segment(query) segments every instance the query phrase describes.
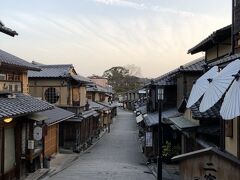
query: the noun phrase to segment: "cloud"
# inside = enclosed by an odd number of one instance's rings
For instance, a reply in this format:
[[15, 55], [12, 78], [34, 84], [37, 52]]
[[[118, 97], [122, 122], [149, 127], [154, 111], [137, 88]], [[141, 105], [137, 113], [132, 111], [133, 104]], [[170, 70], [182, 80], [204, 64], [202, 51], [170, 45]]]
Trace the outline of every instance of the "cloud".
[[161, 7], [160, 5], [153, 5], [148, 3], [143, 3], [143, 1], [139, 2], [138, 1], [122, 0], [92, 0], [98, 3], [101, 3], [107, 5], [116, 6], [120, 6], [124, 7], [133, 8], [139, 10], [144, 10], [148, 11], [164, 13], [168, 13], [180, 15], [185, 16], [193, 16], [194, 14], [195, 13], [185, 11], [168, 8]]
[[[20, 34], [13, 43], [6, 41], [0, 41], [0, 46], [10, 52], [26, 59], [34, 59], [46, 64], [53, 63], [71, 63], [75, 65], [80, 73], [84, 75], [97, 74], [101, 75], [103, 71], [113, 66], [118, 65], [134, 64], [141, 67], [144, 76], [155, 77], [195, 58], [186, 54], [187, 50], [200, 41], [213, 31], [227, 24], [227, 20], [216, 17], [179, 11], [173, 9], [163, 8], [155, 5], [140, 3], [136, 1], [118, 0], [94, 0], [94, 1], [108, 6], [125, 7], [134, 8], [142, 12], [134, 12], [138, 15], [118, 16], [112, 17], [111, 13], [103, 16], [102, 14], [86, 14], [75, 12], [71, 15], [62, 13], [54, 14], [51, 12], [38, 13], [16, 12], [9, 17], [12, 21], [7, 21], [16, 31], [21, 30]], [[143, 10], [149, 11], [152, 13], [142, 13]], [[125, 13], [132, 13], [131, 9]]]

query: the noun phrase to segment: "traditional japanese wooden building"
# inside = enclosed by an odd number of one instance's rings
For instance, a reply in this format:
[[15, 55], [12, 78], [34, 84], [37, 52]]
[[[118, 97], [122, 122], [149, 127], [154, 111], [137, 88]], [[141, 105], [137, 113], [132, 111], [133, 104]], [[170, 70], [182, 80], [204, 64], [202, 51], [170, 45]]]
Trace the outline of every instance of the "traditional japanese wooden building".
[[[207, 121], [213, 121], [216, 116], [214, 115], [218, 114], [218, 123], [220, 120], [220, 124], [215, 122], [215, 125], [218, 125], [219, 131], [217, 132], [219, 139], [220, 143], [219, 148], [213, 148], [214, 144], [209, 146], [209, 144], [203, 146], [201, 150], [191, 152], [174, 157], [173, 160], [180, 161], [181, 178], [184, 179], [221, 179], [240, 179], [239, 170], [240, 169], [239, 162], [240, 143], [239, 138], [239, 117], [236, 117], [231, 120], [224, 121], [220, 116], [219, 113], [224, 97], [229, 92], [227, 91], [223, 96], [210, 110], [212, 111], [214, 108], [215, 114], [210, 113]], [[240, 0], [235, 0], [237, 1], [233, 1], [233, 24], [225, 27], [216, 31], [210, 36], [189, 50], [189, 53], [194, 54], [200, 52], [205, 52], [205, 60], [209, 69], [213, 66], [217, 66], [221, 69], [223, 68], [231, 62], [239, 58], [240, 57], [239, 52], [239, 16]], [[209, 133], [215, 134], [216, 131], [211, 130]], [[196, 102], [195, 106], [199, 106], [200, 102]], [[204, 129], [207, 130], [209, 126]], [[236, 93], [236, 99], [238, 100]]]
[[[103, 127], [108, 127], [109, 131], [110, 129], [110, 125], [112, 122], [112, 118], [116, 116], [117, 114], [117, 105], [116, 103], [112, 101], [112, 94], [114, 93], [107, 91], [109, 90], [105, 88], [95, 84], [89, 84], [87, 88], [87, 96], [89, 103], [90, 101], [92, 105], [96, 106], [96, 104], [97, 102], [98, 106], [102, 106], [104, 107], [101, 112], [101, 123], [99, 123], [103, 125]], [[94, 102], [95, 104], [93, 104]]]
[[[8, 53], [0, 50], [0, 101], [1, 105], [0, 112], [0, 179], [11, 179], [24, 177], [25, 173], [31, 171], [33, 162], [37, 159], [40, 161], [40, 157], [43, 149], [34, 136], [34, 129], [38, 126], [38, 122], [28, 118], [34, 113], [55, 108], [54, 106], [44, 101], [32, 97], [28, 95], [28, 85], [27, 70], [40, 71], [39, 68], [26, 61]], [[40, 142], [43, 136], [39, 135], [39, 140]], [[42, 134], [41, 127], [39, 128], [39, 133]]]
[[146, 90], [143, 88], [139, 88], [137, 89], [131, 90], [125, 93], [125, 98], [124, 102], [127, 109], [131, 110], [135, 110], [135, 106], [134, 108], [136, 102], [139, 101], [144, 102], [144, 101], [146, 97]]
[[[164, 147], [170, 144], [172, 148], [178, 147], [179, 150], [181, 146], [182, 152], [183, 152], [188, 148], [187, 143], [183, 140], [191, 138], [187, 135], [185, 135], [191, 128], [193, 132], [198, 125], [199, 127], [198, 123], [192, 122], [192, 117], [187, 117], [188, 113], [185, 113], [184, 104], [185, 100], [188, 96], [190, 94], [191, 88], [194, 82], [203, 72], [205, 63], [203, 58], [201, 58], [196, 60], [192, 61], [157, 78], [148, 85], [148, 92], [147, 113], [144, 117], [145, 126], [147, 135], [146, 140], [145, 155], [152, 157], [156, 157], [158, 150], [157, 144], [158, 140], [158, 110], [157, 89], [160, 87], [164, 89], [164, 94], [162, 118], [161, 123], [162, 123], [163, 141], [163, 147]], [[147, 140], [147, 137], [152, 140]], [[180, 153], [180, 151], [177, 152]], [[171, 154], [171, 152], [168, 153]]]
[[[80, 152], [83, 146], [83, 142], [88, 140], [79, 140], [80, 138], [79, 134], [83, 134], [88, 131], [93, 132], [95, 127], [98, 122], [98, 115], [96, 118], [94, 114], [88, 114], [88, 108], [86, 92], [86, 87], [89, 83], [93, 83], [89, 79], [84, 77], [77, 74], [73, 66], [68, 64], [64, 65], [39, 65], [37, 66], [43, 70], [40, 72], [29, 72], [30, 86], [30, 93], [34, 96], [40, 98], [53, 104], [68, 111], [74, 112], [75, 116], [74, 121], [62, 121], [58, 123], [50, 124], [47, 128], [48, 135], [45, 141], [50, 142], [54, 139], [57, 145], [59, 144], [60, 147], [70, 149], [74, 151]], [[48, 151], [47, 155], [51, 155], [59, 151], [57, 147], [52, 144], [52, 148]], [[87, 113], [89, 116], [83, 118], [81, 114]], [[90, 132], [88, 139], [93, 135]], [[72, 129], [72, 131], [69, 135], [69, 133]], [[75, 133], [75, 136], [72, 134]]]
[[93, 138], [97, 137], [98, 136], [99, 118], [99, 114], [94, 110], [90, 109], [80, 113], [72, 118], [62, 123], [61, 137], [60, 137], [62, 145], [65, 149], [71, 149], [75, 152], [79, 152], [86, 149], [90, 145], [91, 145]]
[[47, 159], [52, 158], [50, 157], [58, 152], [59, 152], [59, 140], [60, 142], [59, 133], [59, 123], [60, 123], [69, 119], [75, 116], [75, 113], [73, 113], [70, 111], [65, 110], [61, 108], [59, 108], [55, 106], [53, 109], [40, 112], [36, 113], [34, 113], [30, 116], [28, 117], [29, 119], [37, 121], [42, 122], [43, 126], [44, 137], [43, 140], [43, 157]]

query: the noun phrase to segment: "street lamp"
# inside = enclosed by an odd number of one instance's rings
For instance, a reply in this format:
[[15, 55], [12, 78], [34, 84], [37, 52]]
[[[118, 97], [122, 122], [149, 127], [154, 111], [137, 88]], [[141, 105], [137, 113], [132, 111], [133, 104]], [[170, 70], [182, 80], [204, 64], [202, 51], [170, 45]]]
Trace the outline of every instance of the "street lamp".
[[158, 150], [157, 165], [158, 169], [157, 174], [157, 178], [158, 180], [162, 180], [162, 127], [161, 123], [162, 115], [162, 102], [164, 99], [164, 88], [161, 86], [156, 86], [157, 88], [157, 93], [158, 97], [157, 95], [158, 103], [159, 116], [158, 125]]

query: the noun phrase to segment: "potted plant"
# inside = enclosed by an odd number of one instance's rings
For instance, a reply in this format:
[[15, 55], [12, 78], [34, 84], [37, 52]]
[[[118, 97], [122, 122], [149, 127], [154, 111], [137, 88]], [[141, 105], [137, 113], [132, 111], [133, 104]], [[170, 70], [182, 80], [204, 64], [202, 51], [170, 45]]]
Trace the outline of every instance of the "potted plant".
[[166, 141], [166, 144], [162, 146], [162, 158], [165, 163], [171, 163], [171, 159], [172, 157], [177, 155], [179, 154], [181, 149], [179, 145], [172, 145], [171, 142]]

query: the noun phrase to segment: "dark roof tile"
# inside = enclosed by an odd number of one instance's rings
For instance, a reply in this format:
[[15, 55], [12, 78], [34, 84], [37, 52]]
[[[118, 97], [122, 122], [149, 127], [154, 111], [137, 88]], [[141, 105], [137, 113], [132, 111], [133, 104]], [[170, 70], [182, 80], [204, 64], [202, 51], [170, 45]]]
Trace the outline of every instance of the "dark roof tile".
[[37, 71], [35, 70], [39, 71], [41, 69], [36, 66], [22, 59], [17, 57], [2, 50], [0, 50], [0, 62], [2, 65], [6, 65], [10, 66], [9, 65], [18, 67], [23, 68], [27, 70], [32, 70]]
[[70, 76], [69, 72], [71, 68], [73, 68], [74, 67], [70, 64], [63, 64], [59, 65], [42, 65], [38, 66], [41, 70], [40, 72], [30, 71], [28, 72], [28, 76], [31, 78], [48, 78], [65, 77], [70, 77]]
[[204, 51], [208, 48], [212, 47], [216, 41], [217, 42], [224, 40], [229, 37], [231, 37], [231, 25], [229, 25], [227, 26], [217, 30], [210, 35], [199, 43], [190, 49], [189, 48], [188, 53], [194, 54], [199, 52]]
[[154, 80], [155, 83], [162, 86], [172, 85], [176, 85], [177, 81], [176, 76], [179, 72], [203, 72], [204, 68], [203, 66], [205, 65], [205, 61], [203, 57], [202, 57], [195, 60], [181, 66], [180, 67], [173, 70], [163, 75], [162, 75], [155, 79]]
[[50, 124], [52, 124], [60, 122], [68, 119], [75, 116], [75, 113], [73, 113], [69, 111], [62, 109], [63, 108], [54, 107], [54, 109], [44, 111], [36, 113], [37, 115], [46, 116], [47, 118], [44, 122], [49, 125]]
[[35, 98], [31, 96], [19, 93], [17, 93], [15, 98], [9, 98], [5, 96], [1, 95], [0, 100], [0, 105], [1, 103], [0, 110], [0, 119], [2, 119], [8, 117], [14, 117], [21, 116], [29, 114], [46, 110], [53, 108], [54, 106], [46, 102]]
[[240, 58], [240, 53], [236, 53], [238, 54], [235, 54], [228, 56], [215, 60], [214, 61], [214, 62], [209, 63], [208, 66], [217, 66], [215, 65], [219, 66], [223, 66], [231, 62], [232, 61], [237, 60], [235, 59]]
[[211, 108], [205, 112], [200, 112], [199, 109], [200, 103], [201, 101], [200, 100], [196, 102], [191, 108], [193, 118], [198, 119], [209, 119], [207, 118], [217, 119], [221, 118], [220, 113], [221, 103], [220, 101], [218, 102]]

